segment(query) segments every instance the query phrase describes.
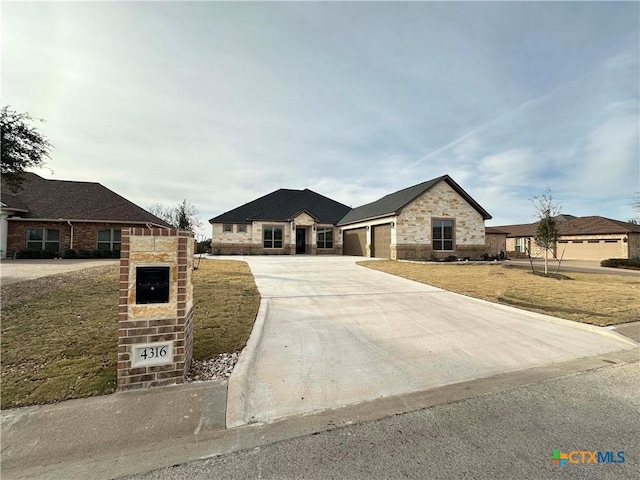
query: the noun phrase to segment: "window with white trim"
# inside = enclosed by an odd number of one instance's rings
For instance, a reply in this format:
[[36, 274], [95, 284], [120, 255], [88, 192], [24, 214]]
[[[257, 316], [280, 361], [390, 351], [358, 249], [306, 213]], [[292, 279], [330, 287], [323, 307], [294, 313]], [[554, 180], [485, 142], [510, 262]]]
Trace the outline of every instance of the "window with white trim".
[[515, 250], [516, 252], [527, 253], [527, 249], [528, 239], [526, 238], [520, 237], [522, 238], [516, 238], [515, 241]]
[[240, 224], [242, 225], [238, 225], [238, 232], [241, 233], [246, 233], [247, 231], [247, 227], [248, 226]]
[[50, 250], [58, 253], [60, 249], [60, 230], [41, 227], [42, 228], [32, 228], [27, 230], [27, 249], [44, 250]]
[[317, 233], [317, 248], [322, 249], [329, 249], [333, 248], [333, 228], [318, 228]]
[[98, 230], [97, 237], [97, 250], [116, 251], [121, 251], [121, 229], [104, 229], [102, 230]]
[[454, 220], [433, 219], [432, 222], [432, 246], [434, 251], [453, 251], [453, 230]]
[[279, 226], [269, 226], [263, 228], [263, 244], [264, 248], [282, 248], [283, 244], [283, 228]]
[[233, 232], [233, 225], [231, 224], [224, 224], [223, 227], [223, 232]]

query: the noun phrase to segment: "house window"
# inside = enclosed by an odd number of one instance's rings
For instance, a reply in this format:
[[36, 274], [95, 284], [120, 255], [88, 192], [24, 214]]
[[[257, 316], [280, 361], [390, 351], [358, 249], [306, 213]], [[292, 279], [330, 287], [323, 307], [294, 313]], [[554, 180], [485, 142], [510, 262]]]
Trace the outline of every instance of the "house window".
[[44, 250], [50, 250], [55, 252], [59, 252], [60, 246], [60, 237], [59, 230], [55, 229], [41, 228], [30, 228], [27, 233], [27, 249]]
[[432, 232], [433, 230], [432, 241], [433, 249], [437, 251], [453, 251], [453, 220], [433, 220], [432, 225]]
[[329, 249], [333, 248], [333, 228], [319, 228], [317, 231], [317, 248], [324, 249]]
[[515, 251], [518, 252], [527, 253], [528, 248], [527, 247], [527, 238], [516, 238], [515, 241]]
[[230, 224], [224, 224], [223, 227], [223, 232], [233, 232], [233, 226]]
[[97, 249], [101, 250], [112, 251], [121, 251], [121, 229], [105, 229], [103, 230], [98, 230], [97, 239]]
[[282, 248], [283, 244], [283, 227], [269, 226], [271, 227], [264, 227], [263, 232], [263, 244], [264, 248]]
[[239, 225], [238, 228], [238, 232], [241, 233], [246, 233], [247, 231], [247, 226], [245, 225]]

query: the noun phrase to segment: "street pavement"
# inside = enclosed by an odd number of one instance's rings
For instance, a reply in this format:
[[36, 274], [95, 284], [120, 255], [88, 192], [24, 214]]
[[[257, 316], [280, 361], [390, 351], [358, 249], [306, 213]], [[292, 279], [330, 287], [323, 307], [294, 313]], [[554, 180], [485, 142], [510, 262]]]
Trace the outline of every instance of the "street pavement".
[[[640, 368], [636, 364], [616, 365], [450, 403], [370, 422], [338, 428], [315, 435], [298, 438], [130, 477], [129, 480], [288, 479], [387, 479], [404, 478], [427, 479], [614, 479], [619, 480], [640, 478], [640, 455], [638, 437], [640, 430], [640, 406], [639, 402]], [[624, 463], [567, 463], [561, 467], [549, 461], [555, 449], [567, 454], [573, 451], [612, 451], [618, 460], [617, 453], [623, 451]], [[571, 458], [581, 461], [581, 453]]]
[[[592, 273], [625, 276], [633, 276], [640, 277], [640, 271], [627, 269], [607, 267], [601, 267], [599, 261], [587, 260], [563, 260], [558, 268], [557, 260], [550, 259], [548, 265], [549, 272], [555, 273], [557, 269], [561, 273], [572, 272]], [[531, 262], [527, 259], [511, 259], [504, 262], [506, 265], [531, 269]], [[544, 271], [544, 259], [539, 258], [534, 260], [534, 268], [538, 271]]]
[[475, 299], [356, 265], [361, 258], [340, 256], [250, 256], [241, 258], [249, 263], [262, 299], [261, 307], [251, 339], [229, 381], [227, 417], [227, 426], [233, 427], [256, 422], [271, 422], [277, 419], [383, 398], [489, 376], [633, 347], [634, 343], [610, 330], [568, 321]]

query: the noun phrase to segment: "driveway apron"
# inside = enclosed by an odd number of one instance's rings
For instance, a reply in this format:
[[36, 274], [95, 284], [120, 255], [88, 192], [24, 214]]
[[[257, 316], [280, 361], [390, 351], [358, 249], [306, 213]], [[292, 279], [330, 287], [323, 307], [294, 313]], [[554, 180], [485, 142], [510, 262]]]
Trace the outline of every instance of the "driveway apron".
[[[331, 256], [244, 256], [252, 271], [266, 310], [264, 325], [248, 369], [237, 374], [246, 376], [242, 382], [229, 381], [229, 397], [243, 400], [228, 404], [228, 417], [234, 425], [256, 422], [269, 422], [277, 419], [441, 386], [507, 372], [625, 349], [633, 348], [632, 342], [604, 328], [593, 327], [467, 297], [356, 265], [363, 258]], [[242, 388], [244, 392], [232, 392], [231, 388]]]

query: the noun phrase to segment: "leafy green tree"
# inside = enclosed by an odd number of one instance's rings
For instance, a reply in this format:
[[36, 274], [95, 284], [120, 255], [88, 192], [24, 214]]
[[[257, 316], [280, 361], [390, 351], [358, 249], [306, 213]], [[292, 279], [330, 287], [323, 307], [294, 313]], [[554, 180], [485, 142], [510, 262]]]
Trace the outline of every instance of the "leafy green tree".
[[[50, 152], [53, 146], [47, 138], [37, 131], [31, 123], [35, 120], [27, 113], [19, 113], [6, 106], [0, 110], [1, 146], [1, 172], [3, 180], [6, 184], [14, 189], [18, 189], [24, 179], [24, 174], [27, 169], [43, 166], [50, 157]], [[44, 120], [34, 119], [40, 121]]]
[[548, 273], [548, 262], [549, 252], [554, 253], [559, 233], [557, 223], [554, 217], [560, 213], [561, 207], [555, 200], [552, 190], [548, 188], [545, 193], [531, 198], [537, 216], [539, 220], [536, 229], [534, 237], [534, 243], [544, 251], [545, 255], [544, 271], [546, 276]]

